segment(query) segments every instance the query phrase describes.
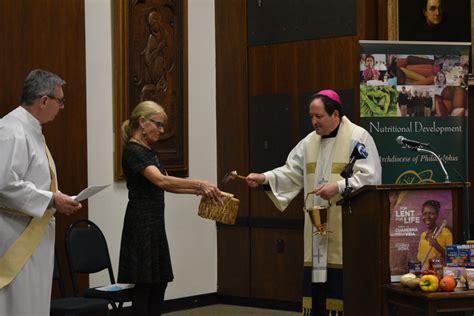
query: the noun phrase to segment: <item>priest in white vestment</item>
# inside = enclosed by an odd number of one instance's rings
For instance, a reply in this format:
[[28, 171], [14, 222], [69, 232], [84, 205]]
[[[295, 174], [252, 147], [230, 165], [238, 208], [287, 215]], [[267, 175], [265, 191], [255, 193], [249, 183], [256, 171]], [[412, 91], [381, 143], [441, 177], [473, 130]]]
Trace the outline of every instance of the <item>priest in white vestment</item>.
[[54, 163], [46, 146], [42, 132], [42, 124], [52, 121], [64, 106], [64, 95], [62, 87], [65, 81], [52, 73], [42, 70], [32, 70], [25, 80], [22, 93], [22, 104], [2, 118], [0, 122], [0, 296], [0, 315], [11, 316], [49, 315], [54, 262], [55, 220], [53, 215], [55, 210], [68, 215], [80, 209], [82, 205], [69, 196], [57, 191], [57, 182]]
[[304, 282], [303, 315], [326, 315], [330, 312], [339, 313], [343, 312], [342, 289], [342, 216], [340, 206], [336, 206], [336, 201], [340, 199], [347, 183], [339, 174], [347, 165], [355, 147], [362, 144], [368, 154], [366, 158], [356, 160], [353, 166], [353, 173], [348, 182], [351, 188], [356, 189], [364, 185], [381, 184], [381, 166], [377, 149], [373, 139], [367, 131], [351, 122], [344, 114], [339, 95], [334, 90], [322, 90], [311, 97], [309, 108], [309, 114], [315, 131], [309, 134], [295, 146], [290, 153], [284, 166], [260, 174], [251, 172], [246, 179], [249, 186], [254, 187], [263, 184], [268, 188], [267, 194], [279, 210], [283, 211], [302, 189], [307, 197], [305, 208], [311, 209], [315, 206], [329, 206], [327, 229], [332, 231], [324, 235], [313, 235], [314, 228], [311, 223], [309, 216], [305, 213], [304, 234]]

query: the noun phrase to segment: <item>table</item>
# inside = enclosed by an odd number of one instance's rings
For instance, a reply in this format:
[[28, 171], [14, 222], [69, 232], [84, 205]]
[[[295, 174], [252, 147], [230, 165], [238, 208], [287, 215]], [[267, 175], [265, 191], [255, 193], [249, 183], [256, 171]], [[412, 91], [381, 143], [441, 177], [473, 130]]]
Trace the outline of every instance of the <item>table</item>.
[[385, 315], [397, 315], [398, 308], [401, 307], [415, 311], [424, 313], [425, 316], [432, 316], [437, 315], [438, 312], [449, 312], [474, 311], [474, 290], [459, 291], [451, 292], [423, 292], [420, 290], [412, 290], [397, 283], [383, 285], [385, 300], [385, 305], [384, 310]]

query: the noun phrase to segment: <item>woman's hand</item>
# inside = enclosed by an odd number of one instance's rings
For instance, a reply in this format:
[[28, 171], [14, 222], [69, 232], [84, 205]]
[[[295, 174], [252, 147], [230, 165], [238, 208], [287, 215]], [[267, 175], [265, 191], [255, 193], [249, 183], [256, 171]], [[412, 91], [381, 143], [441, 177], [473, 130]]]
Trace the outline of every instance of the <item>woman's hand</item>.
[[439, 253], [444, 254], [445, 250], [445, 248], [439, 244], [439, 243], [436, 238], [431, 237], [429, 241], [430, 246], [434, 247]]
[[440, 247], [439, 243], [438, 243], [437, 239], [432, 237], [433, 238], [430, 238], [429, 242], [430, 246], [436, 247], [434, 248]]
[[204, 180], [200, 180], [199, 185], [198, 195], [202, 195], [206, 196], [210, 198], [215, 202], [219, 202], [219, 203], [223, 204], [222, 195], [221, 191], [214, 185], [209, 182]]

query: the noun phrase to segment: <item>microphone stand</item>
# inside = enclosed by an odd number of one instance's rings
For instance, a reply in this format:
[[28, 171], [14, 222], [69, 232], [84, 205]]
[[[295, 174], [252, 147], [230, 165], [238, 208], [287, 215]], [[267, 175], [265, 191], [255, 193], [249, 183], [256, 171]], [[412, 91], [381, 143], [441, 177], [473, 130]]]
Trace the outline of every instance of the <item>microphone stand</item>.
[[[353, 169], [355, 161], [356, 160], [352, 161], [352, 159], [340, 174], [345, 180], [345, 188], [342, 194], [342, 197], [345, 198], [351, 193], [353, 189], [350, 185], [348, 181], [349, 178], [352, 177], [353, 173]], [[351, 204], [350, 199], [347, 203], [349, 211], [347, 212], [350, 214], [352, 213], [351, 208]]]
[[441, 159], [437, 154], [430, 150], [423, 148], [407, 145], [406, 145], [408, 148], [414, 151], [419, 151], [431, 154], [437, 159], [445, 175], [445, 182], [448, 183], [450, 182], [448, 174]]
[[351, 192], [353, 188], [351, 187], [350, 186], [348, 180], [353, 174], [353, 169], [355, 161], [356, 160], [353, 161], [351, 160], [340, 174], [345, 180], [345, 188], [343, 193], [342, 194], [343, 198], [344, 197], [348, 196]]

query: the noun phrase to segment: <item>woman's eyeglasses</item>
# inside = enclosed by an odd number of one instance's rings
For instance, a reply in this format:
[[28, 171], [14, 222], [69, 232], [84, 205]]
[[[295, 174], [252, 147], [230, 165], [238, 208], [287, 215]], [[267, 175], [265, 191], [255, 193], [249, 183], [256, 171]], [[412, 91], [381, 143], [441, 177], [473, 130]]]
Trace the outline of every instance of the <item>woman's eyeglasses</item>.
[[165, 126], [163, 122], [152, 119], [149, 119], [149, 121], [150, 121], [155, 124], [155, 125], [158, 129], [163, 128], [163, 130]]

